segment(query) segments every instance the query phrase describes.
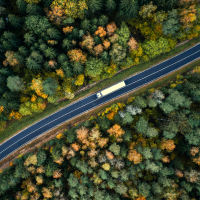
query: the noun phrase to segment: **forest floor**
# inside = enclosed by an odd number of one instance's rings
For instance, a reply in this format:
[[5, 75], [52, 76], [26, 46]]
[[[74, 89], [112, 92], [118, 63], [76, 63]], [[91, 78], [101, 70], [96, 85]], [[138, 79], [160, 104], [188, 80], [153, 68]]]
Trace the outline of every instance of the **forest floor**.
[[193, 63], [188, 64], [177, 70], [169, 74], [143, 86], [137, 89], [127, 93], [100, 106], [91, 110], [86, 113], [82, 114], [71, 119], [61, 125], [50, 131], [48, 131], [44, 133], [29, 143], [17, 150], [9, 156], [4, 159], [0, 162], [0, 170], [2, 170], [8, 167], [12, 164], [13, 160], [23, 154], [23, 155], [32, 151], [39, 147], [44, 143], [56, 137], [59, 133], [63, 133], [65, 129], [69, 129], [74, 126], [83, 122], [91, 118], [91, 116], [97, 116], [99, 112], [100, 113], [103, 112], [106, 108], [111, 106], [112, 104], [120, 102], [127, 103], [128, 98], [139, 95], [139, 94], [148, 92], [148, 90], [152, 88], [156, 88], [158, 89], [168, 84], [172, 81], [176, 81], [176, 76], [182, 74], [191, 72], [191, 70], [195, 67], [200, 65], [200, 59], [197, 60], [192, 62]]

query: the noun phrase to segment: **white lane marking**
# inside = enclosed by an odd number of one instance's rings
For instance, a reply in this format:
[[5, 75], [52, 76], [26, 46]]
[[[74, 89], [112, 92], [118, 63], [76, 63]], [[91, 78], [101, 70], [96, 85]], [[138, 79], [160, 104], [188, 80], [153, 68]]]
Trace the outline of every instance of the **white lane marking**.
[[[80, 107], [75, 109], [75, 110], [69, 112], [69, 113], [65, 113], [67, 114], [61, 116], [39, 128], [30, 133], [22, 138], [11, 145], [7, 147], [7, 148], [0, 152], [0, 154], [2, 153], [10, 147], [12, 146], [26, 137], [38, 130], [42, 128], [56, 120], [70, 113], [82, 107], [87, 105], [88, 104], [98, 100], [99, 99], [95, 99], [95, 100], [88, 103]], [[192, 54], [172, 64], [151, 74], [140, 79], [125, 86], [125, 87], [132, 84], [137, 82], [147, 77], [152, 75], [153, 74], [158, 73], [158, 72], [163, 70], [169, 67], [174, 64], [175, 64], [191, 56], [199, 52], [200, 50]], [[146, 71], [153, 68], [154, 67], [152, 67], [142, 72], [139, 73], [147, 72]], [[32, 125], [28, 127], [28, 128], [36, 124], [36, 123]], [[196, 46], [198, 46], [196, 45], [193, 47], [191, 48], [194, 48]], [[5, 142], [4, 143], [0, 145], [0, 146], [4, 144]], [[189, 49], [185, 51], [185, 52], [189, 50]], [[25, 128], [23, 131], [26, 130]], [[8, 139], [6, 142], [9, 141]], [[163, 62], [161, 63], [160, 64], [164, 63]], [[138, 72], [137, 76], [139, 74]], [[94, 94], [90, 95], [91, 96]], [[86, 97], [87, 98], [90, 96]], [[59, 110], [60, 111], [63, 109]], [[167, 61], [163, 61], [165, 62]]]
[[[167, 75], [168, 74], [179, 69], [180, 68], [188, 64], [189, 63], [193, 62], [195, 60], [199, 59], [199, 56], [198, 58], [191, 60], [193, 61], [188, 62], [185, 64], [169, 72], [167, 72], [167, 73], [152, 80], [139, 86], [135, 88], [134, 88], [134, 90], [136, 89], [141, 87], [142, 86], [152, 82], [157, 79]], [[109, 101], [116, 98], [117, 97], [130, 92], [132, 90], [133, 90], [132, 88], [131, 90], [130, 90], [126, 92], [116, 96], [100, 104], [99, 104], [96, 106], [86, 110], [87, 111], [82, 112], [79, 114], [73, 117], [73, 118], [83, 114], [84, 113], [101, 105], [104, 104]], [[58, 126], [64, 124], [62, 123], [67, 123], [66, 122], [65, 120], [64, 122], [62, 122], [59, 124], [58, 124], [52, 128], [47, 130], [48, 131], [43, 132], [45, 133], [40, 134], [40, 136], [53, 129]], [[20, 148], [21, 146], [11, 152], [7, 155], [2, 158], [1, 160], [8, 156], [13, 152]], [[25, 144], [29, 143], [37, 137], [39, 136], [36, 136], [24, 144], [22, 145], [27, 145]], [[133, 84], [131, 83], [132, 84], [127, 84], [129, 85]]]
[[[15, 137], [22, 132], [38, 123], [55, 114], [68, 107], [69, 106], [71, 106], [77, 103], [78, 102], [75, 102], [69, 105], [66, 105], [66, 106], [51, 114], [44, 118], [29, 126], [21, 131], [15, 135], [11, 137], [0, 145], [0, 146], [7, 142], [14, 137]], [[141, 72], [137, 73], [137, 74], [130, 77], [124, 80], [124, 81], [129, 79], [141, 73], [143, 73], [143, 72], [153, 68], [160, 64], [161, 64], [178, 56], [186, 52], [200, 44], [200, 42], [198, 43], [187, 50], [181, 53], [180, 53], [173, 57], [167, 60], [163, 61], [163, 62], [156, 65]], [[95, 94], [92, 94], [87, 97], [85, 98], [88, 98], [93, 95]]]
[[[139, 86], [135, 88], [134, 89], [134, 90], [141, 87], [142, 86], [148, 84], [146, 83], [150, 83], [157, 79], [167, 75], [168, 74], [169, 74], [174, 71], [175, 71], [193, 61], [199, 59], [199, 58], [200, 57], [196, 58], [193, 60], [189, 62], [188, 62], [180, 67], [177, 68], [169, 72], [167, 72], [167, 73], [152, 80]], [[123, 94], [129, 93], [132, 90], [130, 90], [126, 92], [116, 96], [111, 99], [108, 100], [100, 104], [99, 104], [96, 106], [86, 110], [83, 112], [73, 117], [73, 118], [83, 114], [84, 113], [101, 105], [104, 104], [109, 101], [116, 98], [117, 97], [122, 95]], [[62, 122], [59, 124], [58, 124], [52, 128], [46, 131], [41, 134], [40, 135], [40, 136], [45, 134], [47, 132], [53, 129], [58, 126], [62, 125], [63, 124], [67, 122], [65, 121], [63, 122]], [[2, 158], [1, 160], [8, 156], [13, 152], [20, 148], [21, 146], [11, 152], [7, 155]], [[29, 143], [37, 137], [39, 136], [36, 136], [24, 144], [22, 145], [27, 145], [25, 144]]]
[[[11, 137], [0, 145], [0, 146], [8, 141], [22, 132], [38, 123], [55, 114], [68, 107], [69, 106], [71, 106], [75, 104], [76, 103], [78, 102], [76, 102], [73, 103], [69, 105], [66, 105], [66, 106], [51, 114], [40, 120], [24, 129], [15, 135]], [[200, 42], [198, 43], [187, 50], [183, 52], [178, 54], [175, 56], [167, 60], [163, 61], [163, 62], [156, 65], [141, 72], [137, 73], [137, 74], [130, 77], [124, 80], [124, 81], [129, 79], [141, 73], [143, 73], [143, 72], [153, 68], [160, 64], [161, 64], [178, 56], [186, 52], [200, 44]], [[87, 98], [88, 98], [93, 95], [95, 94], [92, 94], [86, 97]], [[79, 102], [80, 101], [82, 100], [77, 101]]]
[[[55, 121], [64, 116], [67, 115], [72, 112], [78, 109], [91, 103], [98, 100], [99, 99], [96, 99], [80, 107], [75, 109], [72, 111], [70, 111], [70, 112], [63, 115], [55, 119], [39, 128], [30, 133], [26, 135], [25, 136], [14, 143], [6, 148], [2, 151], [0, 153], [1, 154], [6, 150], [15, 144], [31, 134], [40, 129], [53, 122], [54, 121]], [[132, 84], [137, 82], [156, 73], [158, 73], [158, 72], [163, 70], [183, 60], [199, 52], [200, 50], [198, 51], [197, 51], [194, 53], [176, 62], [170, 65], [155, 72], [136, 81], [129, 84], [125, 86], [125, 87]]]

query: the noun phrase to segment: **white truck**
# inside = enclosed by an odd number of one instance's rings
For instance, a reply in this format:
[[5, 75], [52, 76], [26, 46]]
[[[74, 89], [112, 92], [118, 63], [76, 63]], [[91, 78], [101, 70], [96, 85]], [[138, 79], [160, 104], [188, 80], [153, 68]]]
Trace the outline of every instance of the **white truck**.
[[123, 81], [121, 82], [120, 82], [116, 84], [101, 91], [96, 94], [97, 98], [99, 98], [115, 91], [119, 89], [124, 87], [125, 86], [126, 86], [125, 82]]

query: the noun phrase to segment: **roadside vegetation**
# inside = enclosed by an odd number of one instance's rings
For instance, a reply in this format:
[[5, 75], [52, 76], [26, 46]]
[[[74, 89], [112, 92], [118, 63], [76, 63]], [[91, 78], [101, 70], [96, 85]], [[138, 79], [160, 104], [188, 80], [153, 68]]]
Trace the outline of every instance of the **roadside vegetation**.
[[[151, 65], [174, 54], [193, 43], [192, 40], [185, 46], [174, 49], [177, 44], [185, 40], [195, 38], [199, 41], [200, 25], [200, 8], [198, 0], [175, 0], [163, 1], [157, 0], [153, 1], [143, 0], [145, 1], [129, 0], [120, 1], [110, 0], [83, 0], [79, 1], [73, 0], [68, 1], [48, 0], [25, 0], [10, 1], [0, 0], [1, 9], [0, 26], [0, 59], [2, 63], [0, 66], [0, 131], [1, 129], [0, 141], [4, 140], [18, 131], [51, 113], [63, 106], [68, 104], [78, 98], [106, 87], [110, 84], [121, 80], [129, 75], [147, 68]], [[100, 83], [93, 88], [75, 96], [74, 93], [84, 86], [105, 79], [107, 79]], [[70, 100], [58, 104], [58, 99], [65, 97]], [[120, 69], [129, 69], [119, 73], [117, 76], [113, 77]], [[164, 53], [168, 56], [160, 55]]]
[[175, 81], [157, 89], [153, 88], [147, 92], [128, 99], [126, 103], [118, 103], [114, 104], [99, 114], [70, 129], [58, 134], [55, 138], [49, 141], [29, 154], [21, 155], [11, 163], [9, 167], [3, 170], [0, 174], [0, 198], [4, 199], [55, 199], [78, 199], [113, 200], [111, 199], [157, 200], [166, 199], [197, 200], [200, 195], [200, 180], [199, 163], [200, 155], [199, 150], [200, 144], [200, 68], [198, 65], [192, 72], [184, 75], [178, 75]]

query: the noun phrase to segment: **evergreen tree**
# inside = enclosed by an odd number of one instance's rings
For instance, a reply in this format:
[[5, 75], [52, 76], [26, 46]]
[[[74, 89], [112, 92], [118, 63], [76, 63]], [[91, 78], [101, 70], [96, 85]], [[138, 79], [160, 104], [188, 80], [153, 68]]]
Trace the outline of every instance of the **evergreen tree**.
[[7, 87], [12, 91], [18, 91], [23, 89], [24, 87], [23, 79], [18, 76], [9, 76], [7, 79]]
[[89, 0], [88, 5], [90, 11], [94, 14], [96, 12], [101, 10], [102, 6], [102, 0]]
[[147, 121], [142, 117], [141, 116], [138, 122], [137, 121], [135, 128], [137, 132], [141, 134], [145, 134], [147, 130], [148, 126], [148, 121]]
[[66, 38], [63, 40], [62, 47], [64, 50], [68, 51], [72, 48], [72, 44], [71, 40], [70, 40]]
[[84, 19], [83, 21], [82, 19], [81, 25], [81, 29], [83, 29], [85, 31], [89, 31], [91, 27], [90, 20], [86, 19]]
[[98, 26], [100, 26], [105, 27], [108, 23], [108, 17], [105, 15], [101, 15], [98, 21]]
[[33, 34], [29, 33], [25, 33], [24, 36], [24, 42], [29, 45], [29, 46], [34, 44], [36, 40]]
[[23, 14], [25, 14], [26, 10], [26, 3], [22, 0], [17, 0], [16, 3], [18, 10]]
[[56, 91], [58, 87], [59, 86], [57, 82], [54, 78], [50, 77], [49, 77], [45, 80], [44, 80], [42, 84], [44, 93], [50, 96], [52, 96], [56, 94]]
[[59, 41], [60, 39], [61, 41], [61, 33], [59, 32], [60, 31], [55, 28], [50, 28], [48, 29], [47, 30], [47, 35], [49, 35], [51, 39], [55, 39]]
[[180, 27], [178, 16], [178, 11], [174, 9], [172, 11], [168, 11], [168, 15], [167, 20], [162, 22], [163, 28], [163, 34], [167, 36], [172, 35], [170, 36], [174, 36], [176, 34]]
[[21, 18], [15, 15], [11, 14], [9, 14], [8, 17], [8, 19], [11, 25], [15, 28], [21, 28], [23, 24], [23, 22]]
[[28, 5], [27, 3], [26, 12], [28, 15], [42, 15], [43, 13], [43, 11], [41, 7], [35, 4], [29, 3]]
[[138, 9], [138, 1], [136, 0], [120, 0], [119, 8], [118, 13], [119, 13], [119, 17], [118, 18], [120, 17], [121, 18], [124, 20], [128, 21], [129, 20], [137, 17]]
[[75, 62], [74, 64], [73, 62], [73, 69], [74, 73], [78, 75], [83, 73], [84, 69], [83, 64], [79, 62]]
[[55, 48], [50, 47], [47, 47], [46, 51], [45, 49], [45, 56], [51, 59], [54, 59], [57, 55]]
[[112, 13], [116, 8], [116, 5], [115, 0], [107, 0], [106, 3], [105, 7], [108, 14], [109, 16], [111, 12]]
[[140, 194], [145, 197], [149, 196], [150, 191], [151, 187], [150, 185], [145, 182], [141, 183], [139, 183], [138, 188]]

